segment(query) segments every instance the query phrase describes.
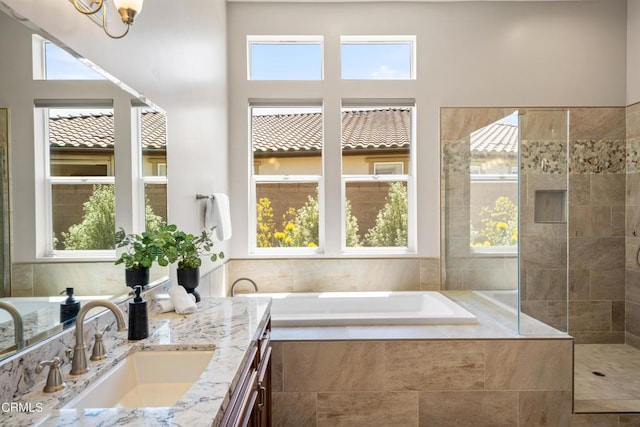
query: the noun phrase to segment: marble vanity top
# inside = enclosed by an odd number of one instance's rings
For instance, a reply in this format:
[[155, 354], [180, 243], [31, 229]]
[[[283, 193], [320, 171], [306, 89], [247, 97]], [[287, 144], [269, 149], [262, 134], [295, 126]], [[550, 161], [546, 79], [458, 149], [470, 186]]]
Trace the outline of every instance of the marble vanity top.
[[[180, 315], [174, 312], [160, 314], [150, 310], [149, 319], [150, 337], [139, 341], [128, 341], [126, 332], [108, 332], [105, 336], [108, 358], [97, 362], [89, 361], [89, 372], [79, 376], [68, 375], [70, 362], [62, 368], [68, 386], [60, 392], [42, 393], [47, 369], [37, 378], [42, 380], [33, 386], [34, 390], [10, 402], [4, 402], [0, 420], [0, 426], [41, 426], [77, 425], [88, 426], [108, 425], [123, 426], [158, 425], [188, 425], [192, 427], [218, 425], [229, 399], [230, 391], [235, 387], [239, 370], [248, 354], [248, 349], [252, 341], [256, 340], [267, 319], [270, 306], [270, 298], [204, 298], [198, 305], [198, 312], [188, 315]], [[174, 350], [190, 350], [215, 350], [212, 359], [202, 375], [174, 407], [94, 409], [59, 409], [90, 385], [93, 380], [106, 372], [133, 351]], [[98, 321], [109, 323], [114, 320], [112, 313], [106, 313]], [[86, 332], [85, 340], [89, 356], [93, 340], [87, 338], [94, 336]], [[6, 403], [23, 405], [19, 409], [10, 410]]]

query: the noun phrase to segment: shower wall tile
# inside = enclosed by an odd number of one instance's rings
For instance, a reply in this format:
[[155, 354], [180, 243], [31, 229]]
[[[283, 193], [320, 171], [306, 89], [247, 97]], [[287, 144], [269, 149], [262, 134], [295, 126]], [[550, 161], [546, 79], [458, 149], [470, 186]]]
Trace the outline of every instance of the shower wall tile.
[[573, 301], [580, 300], [589, 300], [591, 291], [590, 290], [590, 271], [587, 269], [571, 269], [569, 272], [569, 299]]
[[533, 238], [523, 239], [520, 243], [521, 259], [526, 269], [537, 268], [566, 268], [567, 262], [566, 252], [567, 250], [567, 243], [566, 239], [560, 238]]
[[570, 327], [570, 333], [574, 331], [589, 332], [607, 332], [611, 331], [611, 319], [612, 305], [610, 301], [571, 301], [569, 305]]
[[625, 331], [626, 311], [626, 305], [624, 300], [622, 301], [613, 301], [612, 304], [612, 328], [611, 326], [612, 331], [623, 332]]
[[[614, 235], [613, 208], [609, 206], [575, 206], [569, 208], [569, 236], [574, 237], [610, 237]], [[620, 236], [623, 232], [619, 233], [619, 228], [625, 228], [616, 224], [615, 230]], [[623, 225], [624, 223], [624, 212], [619, 219]]]
[[627, 301], [626, 304], [625, 317], [626, 315], [626, 332], [633, 335], [640, 336], [640, 304], [635, 303]]
[[593, 140], [602, 139], [607, 140], [626, 139], [626, 107], [610, 107], [612, 108], [601, 107], [597, 108], [570, 108], [570, 122], [569, 134], [572, 139], [581, 140]]
[[612, 174], [606, 174], [591, 174], [591, 186], [590, 191], [592, 204], [614, 206], [625, 206], [625, 188], [626, 176], [624, 173]]
[[446, 392], [421, 392], [419, 399], [419, 426], [430, 427], [464, 426], [485, 427], [511, 427], [518, 424], [518, 393], [503, 391], [480, 391], [476, 392], [454, 391]]
[[625, 273], [623, 269], [619, 268], [614, 270], [592, 270], [591, 275], [590, 298], [593, 300], [608, 300], [623, 301], [625, 298]]
[[640, 172], [640, 137], [631, 137], [626, 140], [626, 169], [627, 173], [636, 173]]
[[569, 174], [569, 205], [570, 207], [582, 205], [587, 205], [591, 203], [591, 189], [590, 174]]
[[400, 426], [412, 427], [418, 424], [418, 393], [414, 392], [360, 392], [338, 393], [324, 393], [318, 393], [317, 408], [318, 427], [365, 426], [375, 427]]
[[627, 207], [632, 206], [640, 206], [640, 173], [628, 173], [626, 176], [626, 203]]
[[317, 418], [316, 410], [317, 402], [317, 394], [312, 392], [274, 392], [272, 395], [272, 422], [274, 426], [315, 426]]
[[521, 291], [521, 299], [526, 300], [566, 300], [567, 278], [566, 270], [562, 269], [546, 269], [542, 270], [530, 269], [525, 273]]
[[632, 105], [626, 107], [626, 138], [640, 138], [640, 102]]
[[570, 331], [571, 336], [574, 338], [576, 344], [621, 344], [625, 343], [625, 333], [621, 332], [582, 332]]
[[625, 284], [625, 300], [629, 302], [640, 304], [640, 271], [627, 269], [626, 273]]
[[625, 247], [623, 238], [569, 238], [569, 245], [570, 249], [569, 258], [569, 265], [578, 269], [601, 270], [620, 269], [624, 269], [625, 260]]

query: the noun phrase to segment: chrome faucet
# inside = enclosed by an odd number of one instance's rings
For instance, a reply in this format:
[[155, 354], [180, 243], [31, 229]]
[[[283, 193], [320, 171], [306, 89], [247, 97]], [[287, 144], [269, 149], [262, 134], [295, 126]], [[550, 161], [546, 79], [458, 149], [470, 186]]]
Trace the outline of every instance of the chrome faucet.
[[76, 343], [74, 347], [72, 363], [70, 375], [81, 375], [88, 371], [87, 363], [84, 340], [84, 319], [88, 311], [96, 307], [104, 307], [112, 311], [115, 317], [118, 331], [122, 331], [127, 329], [123, 312], [113, 302], [106, 300], [91, 300], [83, 305], [77, 315], [75, 330]]
[[258, 287], [257, 285], [252, 279], [248, 278], [240, 278], [236, 280], [235, 280], [232, 285], [231, 288], [231, 296], [234, 297], [235, 295], [235, 287], [238, 282], [243, 281], [247, 281], [251, 283], [253, 285], [255, 292], [258, 292]]
[[14, 323], [14, 339], [16, 347], [16, 350], [20, 350], [25, 347], [24, 332], [23, 321], [21, 316], [15, 306], [8, 302], [4, 301], [0, 301], [0, 309], [4, 309], [12, 316]]

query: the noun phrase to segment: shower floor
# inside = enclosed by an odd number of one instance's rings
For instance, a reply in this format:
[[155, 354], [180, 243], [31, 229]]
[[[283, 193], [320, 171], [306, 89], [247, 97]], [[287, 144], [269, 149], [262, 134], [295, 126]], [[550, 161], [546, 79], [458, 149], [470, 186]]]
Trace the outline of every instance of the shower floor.
[[640, 412], [640, 349], [623, 344], [576, 344], [575, 349], [574, 386], [574, 412]]

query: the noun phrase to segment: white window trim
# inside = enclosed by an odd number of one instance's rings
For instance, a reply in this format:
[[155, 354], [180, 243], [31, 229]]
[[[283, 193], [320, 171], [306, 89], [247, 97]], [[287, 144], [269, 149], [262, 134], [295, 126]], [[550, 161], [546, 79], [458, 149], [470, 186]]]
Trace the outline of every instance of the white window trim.
[[[407, 35], [374, 35], [352, 35], [348, 36], [340, 36], [340, 46], [347, 44], [356, 44], [360, 45], [365, 44], [408, 44], [411, 46], [410, 59], [410, 76], [406, 79], [385, 79], [383, 80], [397, 81], [416, 80], [417, 72], [417, 60], [416, 56], [417, 48], [416, 49], [417, 38], [415, 35], [411, 36]], [[377, 79], [363, 79], [365, 80], [380, 81]], [[345, 80], [364, 80], [362, 79], [342, 79]]]
[[294, 45], [292, 44], [309, 45], [320, 45], [320, 58], [321, 62], [320, 67], [320, 79], [300, 79], [294, 81], [320, 81], [324, 80], [325, 73], [324, 48], [324, 36], [306, 35], [248, 35], [246, 43], [247, 66], [246, 75], [248, 81], [290, 81], [285, 79], [257, 80], [252, 79], [251, 74], [251, 49], [252, 45], [263, 44], [268, 44], [270, 45], [279, 44]]

